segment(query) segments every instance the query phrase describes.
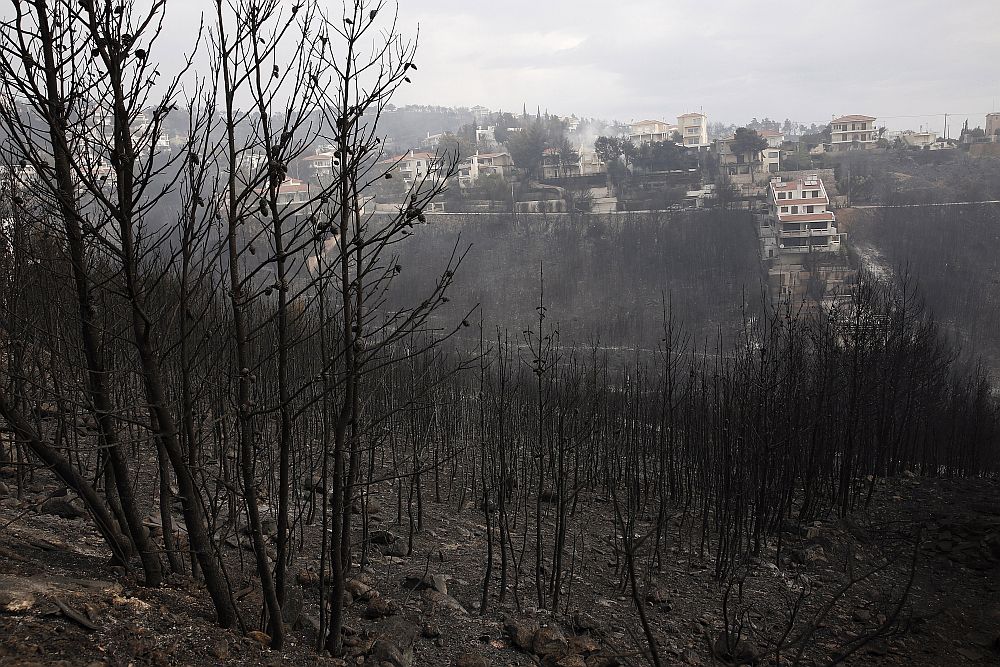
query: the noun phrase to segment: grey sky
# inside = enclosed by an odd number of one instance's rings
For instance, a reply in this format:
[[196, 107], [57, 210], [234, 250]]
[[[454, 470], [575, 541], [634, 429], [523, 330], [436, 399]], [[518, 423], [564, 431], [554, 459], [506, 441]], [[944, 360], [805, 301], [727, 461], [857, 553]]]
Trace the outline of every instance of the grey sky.
[[[836, 114], [860, 113], [875, 115], [891, 129], [925, 126], [941, 131], [943, 113], [953, 113], [950, 123], [954, 136], [967, 116], [972, 125], [982, 124], [984, 113], [1000, 109], [1000, 0], [953, 0], [949, 4], [927, 0], [816, 0], [801, 2], [729, 0], [400, 0], [400, 28], [410, 36], [420, 27], [420, 43], [413, 85], [401, 91], [395, 102], [463, 106], [483, 105], [495, 110], [547, 109], [553, 113], [624, 120], [671, 119], [682, 112], [703, 109], [713, 121], [740, 123], [755, 117], [823, 124]], [[171, 0], [167, 8], [171, 43], [189, 33], [199, 11], [214, 4], [203, 0]]]
[[922, 0], [817, 0], [802, 2], [752, 2], [743, 0], [507, 0], [503, 2], [475, 2], [467, 0], [401, 0], [402, 26], [420, 25], [420, 71], [413, 87], [400, 96], [402, 102], [521, 109], [522, 102], [558, 113], [623, 119], [670, 118], [686, 111], [702, 109], [714, 120], [737, 123], [755, 117], [825, 123], [834, 114], [862, 113], [880, 116], [890, 128], [924, 125], [940, 130], [944, 111], [960, 115], [949, 122], [956, 130], [968, 113], [972, 125], [981, 124], [985, 113], [1000, 108], [1000, 0], [955, 0], [945, 3]]

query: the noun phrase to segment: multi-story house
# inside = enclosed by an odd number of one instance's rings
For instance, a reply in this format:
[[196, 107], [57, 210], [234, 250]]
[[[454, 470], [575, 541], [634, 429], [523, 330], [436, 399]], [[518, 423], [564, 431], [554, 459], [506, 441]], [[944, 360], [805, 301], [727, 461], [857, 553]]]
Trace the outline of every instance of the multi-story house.
[[381, 163], [385, 166], [394, 169], [403, 180], [408, 187], [415, 182], [425, 181], [436, 184], [444, 179], [446, 175], [445, 158], [429, 152], [418, 152], [410, 150], [407, 154], [388, 159]]
[[476, 146], [492, 151], [493, 151], [500, 147], [496, 139], [496, 128], [493, 124], [488, 126], [478, 126], [476, 130]]
[[903, 143], [910, 147], [925, 149], [929, 147], [937, 141], [937, 133], [933, 131], [928, 130], [919, 132], [909, 131], [902, 132], [899, 137]]
[[267, 163], [267, 157], [264, 153], [245, 151], [238, 154], [236, 169], [245, 179], [253, 178]]
[[580, 168], [580, 175], [584, 176], [589, 175], [606, 173], [607, 169], [606, 165], [604, 164], [593, 150], [581, 150], [579, 162]]
[[472, 114], [476, 123], [481, 123], [489, 117], [491, 113], [490, 109], [480, 105], [476, 105], [471, 108], [470, 111]]
[[708, 131], [708, 122], [707, 115], [702, 113], [687, 113], [678, 116], [677, 121], [678, 130], [682, 137], [682, 142], [685, 147], [694, 148], [701, 148], [709, 146]]
[[316, 182], [329, 183], [339, 168], [340, 164], [340, 160], [334, 151], [322, 150], [318, 150], [315, 154], [304, 157], [302, 161], [307, 168], [309, 177]]
[[628, 137], [636, 146], [646, 143], [662, 142], [671, 141], [674, 132], [678, 131], [678, 127], [662, 121], [652, 120], [644, 120], [630, 125], [629, 135]]
[[758, 134], [767, 141], [769, 147], [772, 148], [780, 149], [785, 140], [785, 136], [782, 132], [766, 129], [758, 129]]
[[770, 139], [768, 146], [755, 155], [751, 155], [747, 152], [736, 153], [731, 149], [736, 135], [716, 140], [716, 149], [719, 161], [719, 168], [729, 179], [732, 184], [741, 186], [750, 185], [755, 182], [763, 183], [780, 169], [780, 149], [770, 146]]
[[[293, 216], [300, 219], [309, 217], [314, 213], [326, 212], [328, 214], [335, 214], [338, 205], [318, 198], [323, 189], [296, 178], [287, 178], [278, 185], [276, 201], [280, 213], [287, 216]], [[366, 212], [365, 207], [372, 197], [359, 198], [362, 213]]]
[[817, 176], [808, 176], [783, 183], [780, 178], [772, 178], [768, 190], [769, 223], [772, 230], [778, 255], [818, 252], [835, 252], [840, 250], [842, 235], [838, 232], [834, 213], [828, 209], [830, 201], [822, 180]]
[[440, 145], [445, 133], [440, 133], [432, 134], [428, 131], [426, 138], [421, 141], [421, 147], [430, 150], [435, 150]]
[[848, 115], [833, 119], [830, 124], [831, 136], [830, 148], [834, 152], [850, 150], [874, 148], [877, 144], [878, 132], [875, 126], [876, 117], [862, 115]]
[[995, 141], [1000, 140], [1000, 137], [996, 136], [1000, 133], [1000, 112], [994, 112], [986, 115], [985, 130], [985, 135]]
[[857, 273], [840, 251], [846, 235], [838, 233], [836, 217], [829, 209], [829, 197], [821, 179], [813, 174], [803, 178], [786, 181], [776, 178], [769, 183], [767, 196], [768, 212], [761, 218], [760, 233], [762, 258], [767, 266], [769, 290], [774, 300], [827, 309], [849, 297]]
[[548, 148], [543, 152], [542, 167], [542, 177], [546, 179], [574, 177], [581, 175], [581, 167], [578, 155], [576, 160], [571, 162], [565, 161], [561, 152], [554, 148]]
[[508, 152], [482, 153], [477, 152], [458, 165], [459, 187], [470, 187], [475, 185], [480, 177], [487, 175], [497, 175], [505, 179], [509, 179], [514, 165], [511, 157]]

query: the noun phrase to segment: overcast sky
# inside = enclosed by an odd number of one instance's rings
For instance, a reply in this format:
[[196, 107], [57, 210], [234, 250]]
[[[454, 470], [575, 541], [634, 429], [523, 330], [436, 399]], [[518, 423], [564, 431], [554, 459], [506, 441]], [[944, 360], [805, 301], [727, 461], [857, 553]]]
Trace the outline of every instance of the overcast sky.
[[972, 125], [981, 124], [985, 113], [1000, 108], [1000, 0], [954, 0], [945, 3], [922, 0], [820, 0], [793, 2], [734, 0], [508, 0], [490, 3], [465, 0], [400, 0], [402, 26], [420, 25], [419, 77], [400, 99], [404, 102], [514, 109], [543, 107], [554, 113], [622, 119], [670, 118], [687, 111], [703, 109], [714, 120], [739, 123], [755, 117], [823, 123], [836, 114], [861, 113], [880, 116], [890, 128], [930, 125], [939, 131], [945, 111], [959, 116], [949, 123], [957, 129], [968, 114]]
[[[982, 124], [985, 113], [1000, 109], [1000, 0], [815, 0], [803, 2], [721, 0], [400, 0], [400, 28], [411, 36], [421, 29], [415, 82], [400, 93], [396, 102], [458, 106], [483, 105], [495, 110], [546, 109], [555, 114], [624, 120], [673, 119], [680, 113], [702, 109], [713, 122], [744, 123], [754, 117], [824, 124], [834, 115], [857, 113], [875, 115], [891, 129], [922, 126], [941, 131], [944, 113], [954, 114], [950, 122], [954, 137], [967, 116], [973, 126]], [[170, 0], [168, 26], [172, 41], [190, 29], [199, 11], [212, 5], [206, 0]]]

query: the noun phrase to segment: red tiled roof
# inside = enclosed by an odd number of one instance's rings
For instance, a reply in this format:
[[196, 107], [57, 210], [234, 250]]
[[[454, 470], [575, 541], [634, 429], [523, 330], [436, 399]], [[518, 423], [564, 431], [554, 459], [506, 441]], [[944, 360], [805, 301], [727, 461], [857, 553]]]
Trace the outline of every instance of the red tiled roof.
[[833, 123], [852, 122], [874, 121], [877, 118], [863, 115], [847, 115], [832, 120]]
[[308, 191], [309, 187], [307, 183], [297, 179], [289, 179], [280, 183], [278, 190], [279, 193], [299, 192]]

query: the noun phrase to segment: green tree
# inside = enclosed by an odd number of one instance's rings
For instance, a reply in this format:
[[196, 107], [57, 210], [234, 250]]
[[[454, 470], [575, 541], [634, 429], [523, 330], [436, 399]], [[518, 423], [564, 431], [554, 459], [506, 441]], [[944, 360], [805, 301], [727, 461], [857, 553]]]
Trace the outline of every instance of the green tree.
[[508, 130], [511, 128], [520, 127], [520, 123], [512, 114], [504, 112], [498, 112], [495, 116], [491, 116], [491, 121], [495, 126], [495, 137], [498, 142], [506, 144], [509, 140], [513, 133]]
[[520, 132], [512, 133], [507, 143], [508, 149], [515, 164], [525, 175], [529, 179], [537, 175], [541, 165], [544, 151], [547, 146], [546, 133], [541, 123], [536, 121]]
[[636, 151], [635, 164], [641, 169], [648, 171], [663, 171], [682, 168], [687, 165], [686, 155], [674, 142], [667, 141], [665, 142], [652, 142], [641, 145]]
[[755, 130], [744, 127], [737, 129], [730, 147], [734, 154], [746, 156], [750, 171], [751, 180], [753, 179], [754, 171], [754, 166], [761, 161], [761, 154], [768, 146], [767, 140], [760, 136]]
[[634, 158], [635, 148], [631, 141], [625, 140], [618, 137], [600, 136], [595, 142], [595, 152], [599, 158], [606, 166], [609, 191], [619, 187], [626, 180], [628, 173], [626, 163], [629, 159], [626, 153], [632, 153]]
[[471, 142], [467, 136], [456, 135], [450, 132], [445, 133], [441, 138], [439, 142], [437, 152], [449, 161], [460, 162], [464, 160], [474, 153], [476, 149], [475, 136], [475, 131], [473, 130]]
[[617, 160], [622, 154], [621, 140], [616, 137], [600, 136], [594, 142], [595, 153], [601, 161], [608, 165]]
[[551, 142], [550, 147], [554, 148], [558, 151], [561, 163], [565, 165], [579, 162], [579, 153], [565, 135], [561, 134]]

